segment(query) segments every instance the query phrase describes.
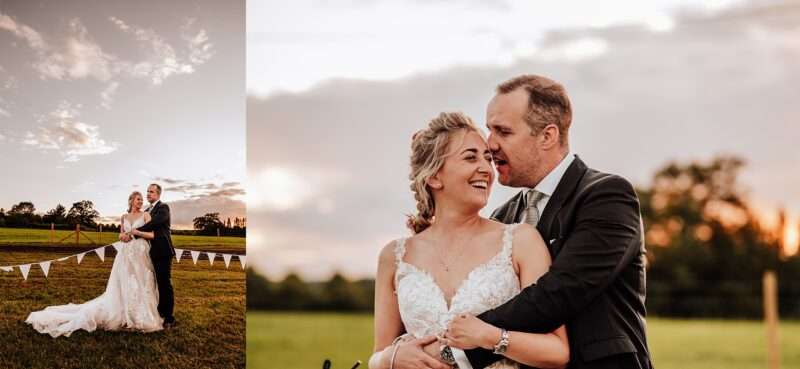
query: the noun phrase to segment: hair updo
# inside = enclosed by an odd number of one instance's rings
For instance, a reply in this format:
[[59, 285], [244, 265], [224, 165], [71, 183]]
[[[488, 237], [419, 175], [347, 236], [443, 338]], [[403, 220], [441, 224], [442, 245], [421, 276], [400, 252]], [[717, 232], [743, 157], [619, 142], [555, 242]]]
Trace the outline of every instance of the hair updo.
[[429, 122], [428, 127], [415, 133], [412, 138], [410, 164], [411, 169], [409, 177], [411, 181], [410, 188], [417, 203], [417, 214], [408, 216], [407, 225], [415, 234], [421, 232], [430, 226], [434, 219], [435, 205], [431, 190], [427, 184], [428, 179], [435, 175], [443, 166], [448, 154], [448, 149], [454, 135], [461, 131], [481, 133], [471, 119], [463, 113], [457, 112], [444, 112]]
[[134, 198], [137, 196], [138, 196], [143, 198], [141, 193], [138, 191], [133, 191], [129, 196], [128, 201], [128, 205], [129, 205], [127, 213], [128, 212], [129, 213], [132, 211]]

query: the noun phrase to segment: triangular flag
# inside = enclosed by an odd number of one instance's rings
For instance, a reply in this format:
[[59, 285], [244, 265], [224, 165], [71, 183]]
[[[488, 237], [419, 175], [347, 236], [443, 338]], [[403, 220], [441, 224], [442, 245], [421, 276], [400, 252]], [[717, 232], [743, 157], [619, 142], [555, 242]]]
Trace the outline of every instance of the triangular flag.
[[56, 260], [62, 262], [65, 261], [71, 257], [72, 256], [65, 256], [67, 257], [63, 257]]
[[184, 251], [183, 249], [179, 249], [175, 248], [174, 250], [175, 250], [177, 262], [179, 263], [183, 252]]
[[13, 271], [13, 267], [9, 266], [2, 266], [4, 267], [0, 267], [0, 270], [3, 270], [5, 272], [11, 272]]
[[215, 260], [216, 253], [212, 252], [206, 252], [206, 253], [208, 256], [210, 264], [211, 265], [213, 266], [214, 258]]
[[80, 264], [82, 260], [86, 253], [85, 252], [83, 253], [77, 254], [77, 263]]
[[191, 256], [195, 265], [197, 264], [198, 256], [199, 258], [200, 252], [198, 251], [190, 250]]
[[47, 261], [43, 262], [40, 262], [39, 265], [41, 268], [44, 274], [44, 275], [46, 279], [47, 277], [51, 263], [53, 261]]
[[245, 269], [246, 261], [246, 255], [238, 255], [242, 269]]
[[101, 262], [104, 262], [105, 246], [93, 250], [95, 251], [95, 252], [101, 260]]
[[231, 260], [232, 256], [231, 254], [222, 254], [225, 264], [226, 268], [228, 268]]
[[119, 243], [118, 241], [118, 243], [114, 243], [113, 246], [116, 249], [117, 253], [121, 252], [122, 246], [123, 248], [123, 243]]
[[27, 280], [28, 273], [31, 267], [31, 264], [27, 264], [23, 265], [19, 265], [20, 271], [21, 271], [25, 281], [26, 280]]

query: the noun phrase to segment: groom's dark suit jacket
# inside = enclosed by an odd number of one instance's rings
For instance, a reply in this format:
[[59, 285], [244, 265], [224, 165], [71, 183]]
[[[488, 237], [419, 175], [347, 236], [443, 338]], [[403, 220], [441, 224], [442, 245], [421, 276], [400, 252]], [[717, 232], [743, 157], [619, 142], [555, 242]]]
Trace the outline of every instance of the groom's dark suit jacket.
[[171, 238], [171, 223], [170, 210], [169, 206], [161, 201], [156, 202], [158, 203], [150, 210], [151, 221], [138, 228], [139, 231], [146, 232], [154, 232], [154, 239], [150, 241], [151, 245], [150, 252], [151, 260], [172, 258], [175, 254]]
[[[548, 247], [553, 260], [550, 270], [533, 285], [526, 288], [517, 296], [505, 304], [479, 315], [480, 319], [507, 330], [540, 333], [551, 332], [561, 325], [566, 325], [571, 350], [569, 368], [627, 368], [648, 369], [652, 368], [645, 332], [645, 250], [638, 197], [630, 183], [621, 177], [589, 169], [577, 156], [566, 171], [543, 211], [537, 227]], [[524, 191], [511, 199], [493, 213], [492, 218], [505, 223], [521, 222], [526, 205]], [[476, 349], [465, 351], [474, 369], [482, 368], [501, 358], [487, 350]]]

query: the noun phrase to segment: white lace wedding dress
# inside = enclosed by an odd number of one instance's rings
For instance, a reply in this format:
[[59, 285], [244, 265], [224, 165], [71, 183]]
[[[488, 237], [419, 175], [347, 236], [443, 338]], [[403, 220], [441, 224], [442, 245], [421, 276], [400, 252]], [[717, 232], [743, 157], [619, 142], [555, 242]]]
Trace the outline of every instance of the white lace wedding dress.
[[[473, 269], [461, 283], [448, 305], [443, 292], [429, 272], [403, 261], [405, 251], [405, 238], [397, 240], [395, 246], [396, 263], [395, 284], [401, 318], [407, 332], [418, 338], [430, 335], [439, 335], [444, 332], [449, 322], [458, 314], [465, 313], [476, 315], [505, 303], [520, 292], [520, 283], [512, 263], [512, 232], [515, 225], [507, 225], [502, 236], [502, 250], [489, 260]], [[493, 369], [518, 369], [519, 365], [511, 360], [505, 359], [486, 367]]]
[[[113, 244], [118, 251], [113, 264], [105, 292], [98, 297], [82, 304], [71, 304], [48, 307], [40, 311], [32, 312], [25, 321], [40, 333], [47, 333], [53, 337], [68, 336], [76, 330], [83, 329], [90, 332], [98, 329], [111, 330], [128, 329], [144, 332], [161, 331], [163, 320], [157, 311], [158, 295], [153, 268], [149, 255], [150, 243], [144, 239], [138, 238], [127, 243], [119, 242]], [[132, 225], [126, 218], [123, 223], [123, 230], [128, 231], [144, 225], [144, 217], [140, 216]]]

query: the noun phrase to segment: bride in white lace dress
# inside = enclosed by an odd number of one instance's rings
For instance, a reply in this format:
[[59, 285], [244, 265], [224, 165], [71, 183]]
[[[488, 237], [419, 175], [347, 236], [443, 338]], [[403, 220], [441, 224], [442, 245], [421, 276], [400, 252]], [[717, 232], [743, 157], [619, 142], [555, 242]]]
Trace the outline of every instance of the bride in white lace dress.
[[[149, 255], [150, 244], [148, 240], [153, 238], [152, 232], [134, 232], [137, 238], [127, 242], [120, 241], [114, 244], [118, 252], [114, 260], [105, 292], [98, 297], [82, 304], [71, 304], [48, 307], [40, 311], [32, 312], [25, 321], [39, 332], [49, 334], [53, 337], [68, 336], [75, 331], [82, 329], [90, 332], [97, 329], [110, 330], [126, 329], [143, 332], [151, 332], [161, 330], [163, 321], [157, 310], [158, 296], [153, 268]], [[121, 217], [122, 232], [130, 232], [150, 221], [150, 214], [140, 211], [144, 200], [139, 192], [133, 192], [129, 198], [129, 212]]]
[[[478, 212], [486, 206], [494, 178], [491, 153], [483, 135], [466, 115], [458, 113], [444, 113], [429, 123], [429, 127], [413, 136], [411, 161], [411, 187], [417, 201], [418, 214], [409, 218], [409, 226], [415, 235], [390, 242], [381, 252], [376, 281], [375, 314], [375, 352], [369, 360], [369, 369], [448, 368], [442, 359], [441, 350], [446, 345], [458, 355], [458, 349], [484, 348], [492, 350], [501, 338], [501, 330], [479, 320], [474, 316], [502, 304], [518, 294], [522, 287], [533, 283], [546, 272], [551, 262], [547, 248], [535, 228], [526, 224], [506, 225], [481, 217]], [[564, 326], [549, 334], [508, 332], [509, 343], [503, 359], [488, 368], [519, 368], [521, 364], [543, 368], [562, 368], [569, 361], [569, 349]], [[460, 332], [447, 331], [449, 325], [457, 321]]]

